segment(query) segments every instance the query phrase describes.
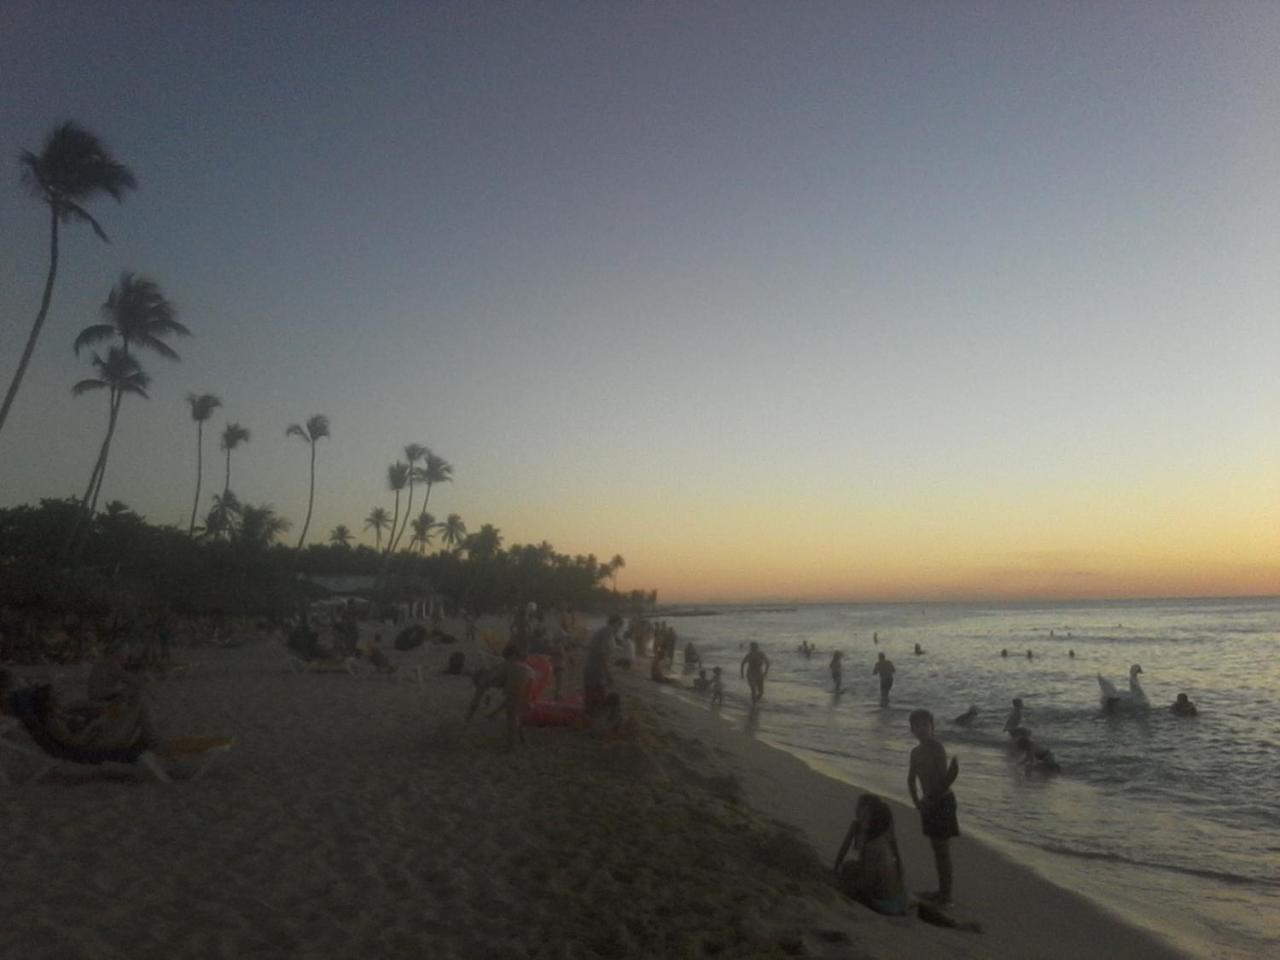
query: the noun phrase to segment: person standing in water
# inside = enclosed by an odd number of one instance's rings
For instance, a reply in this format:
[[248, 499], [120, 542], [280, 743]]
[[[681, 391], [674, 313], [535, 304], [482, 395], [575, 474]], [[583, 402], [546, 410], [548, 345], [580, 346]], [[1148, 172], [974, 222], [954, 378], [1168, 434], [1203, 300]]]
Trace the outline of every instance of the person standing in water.
[[955, 796], [950, 789], [958, 774], [958, 760], [953, 756], [948, 764], [945, 748], [934, 735], [934, 718], [928, 710], [918, 709], [909, 714], [909, 729], [919, 742], [911, 752], [908, 775], [908, 789], [913, 803], [920, 812], [922, 832], [929, 839], [934, 855], [939, 884], [938, 891], [921, 896], [941, 906], [949, 905], [952, 898], [952, 867], [948, 840], [959, 835]]
[[770, 662], [768, 658], [759, 648], [758, 644], [754, 641], [750, 643], [749, 648], [740, 665], [740, 677], [745, 673], [751, 692], [751, 699], [753, 703], [758, 702], [763, 697], [764, 689], [764, 681], [770, 666]]
[[871, 673], [879, 676], [880, 686], [880, 701], [882, 706], [887, 706], [889, 699], [889, 693], [893, 685], [895, 669], [894, 665], [881, 651]]
[[1008, 733], [1014, 737], [1014, 731], [1023, 726], [1023, 703], [1021, 699], [1015, 697], [1012, 701], [1012, 708], [1003, 726], [1003, 731]]
[[830, 670], [834, 685], [834, 693], [839, 694], [842, 688], [842, 652], [836, 651], [833, 655], [830, 664]]

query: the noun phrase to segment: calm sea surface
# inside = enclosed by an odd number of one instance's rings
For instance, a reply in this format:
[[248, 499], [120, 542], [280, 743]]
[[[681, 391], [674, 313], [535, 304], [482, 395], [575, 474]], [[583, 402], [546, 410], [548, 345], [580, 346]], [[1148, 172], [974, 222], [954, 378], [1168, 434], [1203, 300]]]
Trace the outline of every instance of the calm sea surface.
[[[1149, 927], [1167, 931], [1196, 954], [1218, 957], [1280, 956], [1280, 600], [1128, 602], [1052, 605], [809, 605], [783, 613], [721, 608], [718, 616], [671, 618], [682, 643], [694, 639], [708, 665], [721, 665], [727, 677], [725, 717], [832, 775], [904, 800], [909, 711], [926, 706], [938, 717], [940, 737], [963, 765], [956, 785], [963, 829], [983, 837], [1056, 880]], [[1024, 721], [1037, 741], [1051, 747], [1063, 769], [1057, 776], [1028, 772], [1012, 760], [1002, 725], [1014, 696], [1025, 701]], [[1136, 663], [1153, 709], [1144, 714], [1111, 716], [1100, 710], [1098, 672], [1127, 690], [1129, 665]], [[742, 644], [755, 640], [773, 661], [765, 700], [754, 718], [748, 717], [746, 683], [737, 679]], [[890, 708], [881, 709], [871, 668], [880, 650], [898, 667]], [[833, 697], [828, 661], [834, 649], [844, 650], [844, 694]], [[1201, 710], [1196, 718], [1175, 718], [1166, 708], [1184, 690]], [[967, 730], [947, 722], [974, 704], [981, 712]], [[796, 652], [802, 640], [818, 646], [811, 660]], [[958, 884], [978, 883], [957, 865]]]

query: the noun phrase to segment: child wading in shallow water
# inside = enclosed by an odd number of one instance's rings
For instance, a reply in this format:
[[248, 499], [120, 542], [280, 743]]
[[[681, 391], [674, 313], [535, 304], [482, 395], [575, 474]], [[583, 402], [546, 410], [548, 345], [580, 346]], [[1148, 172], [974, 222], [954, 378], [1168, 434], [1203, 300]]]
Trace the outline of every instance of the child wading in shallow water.
[[948, 765], [945, 748], [934, 736], [934, 718], [928, 710], [918, 709], [909, 715], [910, 730], [920, 743], [911, 751], [908, 778], [908, 789], [913, 802], [920, 811], [922, 830], [932, 846], [938, 875], [939, 887], [937, 892], [921, 896], [941, 905], [950, 904], [952, 897], [952, 868], [948, 840], [959, 835], [955, 797], [950, 788], [958, 775], [958, 760], [953, 757]]

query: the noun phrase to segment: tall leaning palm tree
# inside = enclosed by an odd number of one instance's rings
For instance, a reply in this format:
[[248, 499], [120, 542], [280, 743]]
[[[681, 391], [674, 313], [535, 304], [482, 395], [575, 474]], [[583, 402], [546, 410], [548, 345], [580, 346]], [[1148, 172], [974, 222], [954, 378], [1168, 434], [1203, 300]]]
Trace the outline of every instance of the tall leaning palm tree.
[[73, 395], [79, 396], [85, 393], [104, 389], [108, 391], [108, 421], [107, 430], [66, 545], [68, 554], [74, 545], [79, 529], [95, 505], [117, 424], [120, 407], [119, 399], [130, 393], [148, 399], [147, 389], [149, 378], [136, 359], [125, 352], [123, 348], [112, 346], [105, 359], [96, 353], [91, 357], [98, 376], [79, 381], [72, 388]]
[[397, 529], [400, 512], [400, 495], [407, 485], [410, 472], [408, 464], [402, 461], [397, 461], [387, 467], [387, 487], [395, 493], [395, 502], [391, 525], [391, 533], [388, 538], [388, 544], [385, 555], [389, 558], [395, 546], [396, 538], [394, 534]]
[[381, 545], [382, 531], [388, 527], [391, 521], [391, 517], [383, 507], [377, 507], [372, 509], [369, 515], [364, 520], [364, 530], [373, 529], [376, 537], [376, 550], [381, 552]]
[[202, 448], [204, 424], [221, 405], [220, 398], [212, 394], [192, 394], [187, 395], [187, 401], [193, 421], [197, 423], [197, 476], [193, 506], [189, 528], [189, 537], [194, 535], [202, 482]]
[[247, 443], [252, 439], [250, 430], [235, 422], [227, 423], [221, 436], [221, 448], [225, 453], [224, 497], [230, 490], [231, 462], [231, 453], [242, 443]]
[[[126, 356], [142, 349], [156, 353], [169, 360], [180, 361], [180, 355], [164, 341], [169, 336], [190, 336], [190, 331], [176, 319], [176, 308], [164, 296], [154, 281], [125, 271], [101, 307], [102, 322], [88, 326], [75, 338], [74, 347], [77, 356], [82, 349], [118, 339]], [[124, 395], [116, 393], [113, 401], [117, 408]], [[98, 498], [96, 492], [93, 497], [95, 507]]]
[[316, 445], [319, 440], [330, 436], [330, 424], [328, 418], [320, 413], [309, 417], [305, 425], [293, 424], [286, 429], [286, 436], [298, 436], [310, 445], [310, 481], [307, 513], [298, 543], [299, 550], [304, 544], [313, 510], [315, 481], [315, 461]]
[[19, 160], [24, 185], [34, 197], [48, 206], [50, 214], [50, 260], [41, 303], [18, 365], [0, 407], [0, 432], [6, 422], [48, 314], [59, 262], [59, 228], [62, 223], [87, 222], [101, 240], [109, 242], [104, 230], [82, 205], [104, 192], [120, 203], [126, 191], [136, 188], [136, 180], [129, 168], [118, 162], [96, 136], [71, 122], [63, 122], [47, 136], [39, 154], [23, 150]]
[[393, 551], [398, 544], [410, 522], [413, 503], [415, 481], [419, 479], [425, 479], [424, 472], [417, 467], [417, 462], [430, 455], [430, 450], [423, 445], [412, 443], [405, 446], [404, 453], [409, 468], [408, 485], [408, 498], [406, 506], [404, 519], [398, 532], [393, 532]]

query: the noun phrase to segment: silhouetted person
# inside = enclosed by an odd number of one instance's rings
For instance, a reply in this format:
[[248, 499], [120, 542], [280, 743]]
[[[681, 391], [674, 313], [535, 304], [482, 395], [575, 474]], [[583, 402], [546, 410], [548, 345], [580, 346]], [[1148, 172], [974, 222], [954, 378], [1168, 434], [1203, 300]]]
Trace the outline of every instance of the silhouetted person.
[[885, 654], [881, 651], [871, 673], [879, 676], [880, 686], [880, 701], [882, 705], [887, 705], [894, 678], [895, 668], [892, 662], [886, 658]]

